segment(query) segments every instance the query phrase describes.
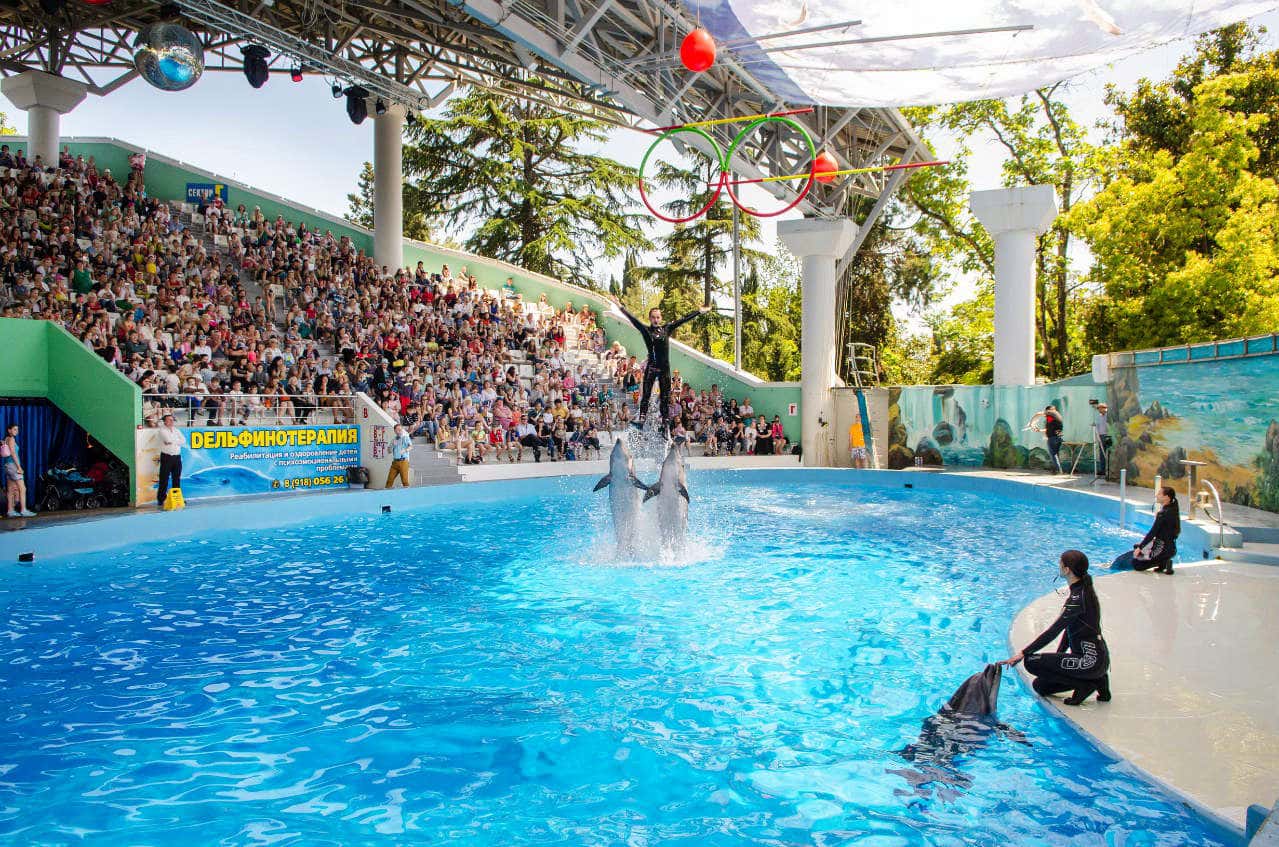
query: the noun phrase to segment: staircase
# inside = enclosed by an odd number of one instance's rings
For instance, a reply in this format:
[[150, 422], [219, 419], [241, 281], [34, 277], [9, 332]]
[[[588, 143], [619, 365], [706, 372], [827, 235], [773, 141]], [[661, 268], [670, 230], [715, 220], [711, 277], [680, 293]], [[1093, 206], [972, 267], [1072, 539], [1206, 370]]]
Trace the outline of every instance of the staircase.
[[414, 448], [410, 455], [410, 467], [414, 486], [453, 484], [463, 482], [462, 477], [457, 468], [455, 457], [439, 452], [434, 445], [420, 437], [414, 439]]
[[1279, 527], [1233, 526], [1243, 537], [1243, 543], [1240, 547], [1228, 548], [1218, 548], [1214, 551], [1220, 560], [1279, 566]]

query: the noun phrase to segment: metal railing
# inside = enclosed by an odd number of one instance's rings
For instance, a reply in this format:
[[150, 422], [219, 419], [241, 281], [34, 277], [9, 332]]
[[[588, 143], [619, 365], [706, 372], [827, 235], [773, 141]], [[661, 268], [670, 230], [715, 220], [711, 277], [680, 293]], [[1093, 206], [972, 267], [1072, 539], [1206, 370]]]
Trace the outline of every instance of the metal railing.
[[145, 426], [158, 426], [164, 414], [174, 414], [177, 426], [251, 426], [260, 427], [335, 424], [353, 423], [355, 419], [355, 396], [351, 394], [317, 395], [307, 392], [296, 397], [291, 395], [243, 393], [179, 393], [175, 394], [143, 393], [143, 416]]
[[[1216, 522], [1218, 526], [1218, 548], [1224, 547], [1224, 519], [1221, 500], [1217, 489], [1209, 480], [1202, 480], [1201, 484], [1207, 488], [1207, 491], [1200, 489], [1200, 494], [1211, 493], [1214, 503], [1216, 509], [1215, 514], [1209, 512], [1209, 517], [1213, 518]], [[1203, 511], [1207, 512], [1206, 507]]]

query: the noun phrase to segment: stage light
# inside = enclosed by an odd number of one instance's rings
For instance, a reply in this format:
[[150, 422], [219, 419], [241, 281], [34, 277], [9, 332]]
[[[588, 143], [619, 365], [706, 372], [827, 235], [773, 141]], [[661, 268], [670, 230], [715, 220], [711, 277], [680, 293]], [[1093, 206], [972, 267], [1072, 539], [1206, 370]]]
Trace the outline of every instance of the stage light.
[[295, 64], [291, 71], [291, 80], [295, 83], [299, 83], [303, 81], [303, 70], [301, 64]]
[[377, 98], [375, 105], [375, 111], [376, 115], [381, 116], [385, 114], [388, 108], [382, 98]]
[[134, 64], [140, 75], [150, 84], [159, 89], [169, 91], [180, 91], [191, 87], [201, 76], [205, 66], [202, 46], [194, 34], [180, 25], [169, 23], [154, 23], [142, 28], [135, 42]]
[[343, 95], [344, 91], [342, 85], [336, 81], [331, 84], [331, 92], [333, 99], [340, 99]]
[[267, 48], [260, 45], [251, 44], [242, 48], [244, 59], [243, 71], [248, 82], [254, 89], [260, 89], [266, 82], [269, 76], [268, 59], [270, 54]]
[[357, 125], [361, 124], [367, 116], [367, 99], [370, 93], [365, 89], [358, 86], [352, 86], [345, 89], [346, 103], [346, 110], [351, 122]]

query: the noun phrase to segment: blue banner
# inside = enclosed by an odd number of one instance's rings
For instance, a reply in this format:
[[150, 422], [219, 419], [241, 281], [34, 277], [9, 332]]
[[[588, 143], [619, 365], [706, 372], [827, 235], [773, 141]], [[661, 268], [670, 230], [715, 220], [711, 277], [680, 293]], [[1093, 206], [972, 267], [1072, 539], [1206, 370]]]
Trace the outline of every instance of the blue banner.
[[217, 428], [184, 428], [188, 444], [182, 451], [182, 491], [186, 501], [201, 498], [316, 490], [346, 485], [346, 469], [360, 464], [359, 426], [326, 426]]
[[203, 202], [211, 202], [215, 197], [222, 199], [225, 205], [228, 199], [227, 185], [218, 183], [190, 183], [186, 183], [186, 202], [196, 204]]

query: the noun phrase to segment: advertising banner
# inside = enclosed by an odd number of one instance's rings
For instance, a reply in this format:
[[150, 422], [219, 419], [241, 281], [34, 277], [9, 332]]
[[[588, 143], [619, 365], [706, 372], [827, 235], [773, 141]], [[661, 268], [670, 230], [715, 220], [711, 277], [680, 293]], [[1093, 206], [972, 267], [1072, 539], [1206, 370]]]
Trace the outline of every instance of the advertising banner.
[[225, 204], [228, 199], [227, 185], [218, 183], [186, 183], [186, 202], [196, 204], [203, 202], [210, 202], [215, 198], [221, 198]]
[[[346, 486], [346, 469], [360, 464], [360, 429], [354, 425], [334, 426], [181, 428], [188, 444], [182, 451], [182, 492], [187, 502], [203, 498], [318, 490]], [[139, 437], [139, 504], [155, 503], [157, 473], [144, 473], [141, 469], [158, 468], [159, 440], [155, 430], [145, 430]]]

